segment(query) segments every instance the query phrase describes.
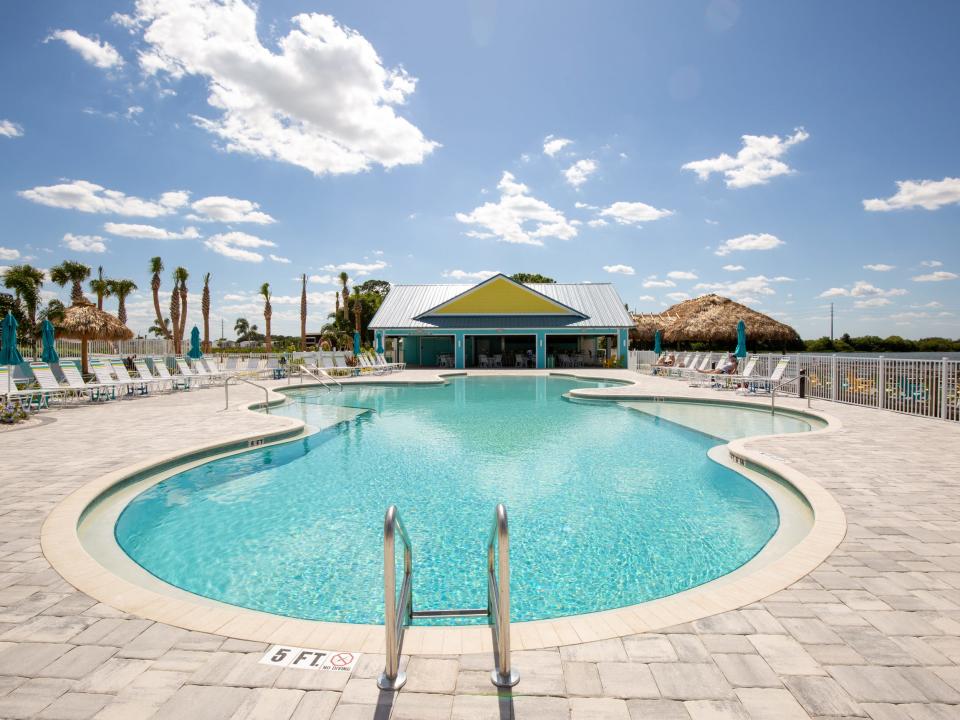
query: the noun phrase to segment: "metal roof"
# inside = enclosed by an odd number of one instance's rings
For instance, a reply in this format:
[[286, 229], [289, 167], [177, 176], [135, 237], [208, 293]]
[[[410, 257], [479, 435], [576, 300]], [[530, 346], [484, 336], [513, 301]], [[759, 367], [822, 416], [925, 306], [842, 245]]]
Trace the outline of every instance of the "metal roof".
[[370, 324], [373, 329], [406, 328], [528, 328], [551, 327], [590, 328], [614, 328], [633, 327], [634, 324], [612, 284], [541, 284], [529, 283], [527, 287], [584, 314], [587, 318], [536, 316], [436, 316], [415, 318], [475, 286], [468, 284], [418, 285], [393, 285]]

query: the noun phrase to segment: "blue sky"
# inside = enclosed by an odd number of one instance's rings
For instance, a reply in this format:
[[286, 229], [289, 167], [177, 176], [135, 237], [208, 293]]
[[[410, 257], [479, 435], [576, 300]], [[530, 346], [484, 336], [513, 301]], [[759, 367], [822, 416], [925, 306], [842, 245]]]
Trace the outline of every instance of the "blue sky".
[[[146, 262], [153, 254], [191, 271], [190, 293], [199, 293], [203, 273], [212, 272], [213, 319], [263, 321], [254, 293], [264, 280], [273, 287], [275, 331], [298, 331], [299, 272], [310, 274], [311, 328], [332, 308], [333, 276], [343, 267], [357, 280], [380, 278], [399, 283], [473, 281], [486, 272], [542, 272], [563, 281], [614, 282], [630, 308], [654, 313], [683, 298], [713, 291], [735, 297], [796, 326], [805, 338], [827, 333], [827, 304], [836, 303], [838, 333], [960, 336], [960, 143], [956, 130], [960, 99], [957, 3], [835, 2], [774, 3], [710, 0], [683, 2], [368, 3], [264, 0], [259, 7], [236, 0], [143, 0], [136, 2], [7, 2], [0, 11], [0, 165], [0, 266], [26, 261], [43, 267], [74, 258], [150, 289]], [[151, 323], [152, 305], [143, 291], [129, 302], [132, 328], [141, 332]]]

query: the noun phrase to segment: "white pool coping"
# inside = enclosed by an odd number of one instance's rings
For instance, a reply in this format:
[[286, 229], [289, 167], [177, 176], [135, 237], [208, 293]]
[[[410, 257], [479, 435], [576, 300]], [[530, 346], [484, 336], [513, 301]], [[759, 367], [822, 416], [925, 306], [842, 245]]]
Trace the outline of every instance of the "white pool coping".
[[[102, 476], [81, 487], [58, 504], [43, 523], [40, 543], [49, 562], [66, 580], [88, 595], [121, 611], [182, 628], [248, 640], [364, 652], [383, 652], [384, 626], [295, 619], [231, 605], [201, 597], [162, 582], [139, 567], [114, 545], [122, 558], [107, 550], [104, 564], [88, 552], [78, 532], [82, 517], [106, 493], [129, 488], [129, 480], [154, 468], [175, 464], [160, 475], [150, 474], [149, 485], [183, 469], [256, 446], [290, 442], [310, 432], [300, 420], [275, 415], [277, 431], [236, 437], [145, 460]], [[617, 609], [551, 619], [511, 623], [511, 642], [515, 651], [570, 645], [658, 630], [738, 608], [762, 599], [803, 578], [831, 554], [846, 533], [846, 520], [840, 505], [824, 488], [777, 457], [745, 447], [752, 439], [787, 436], [768, 435], [739, 439], [712, 449], [711, 458], [734, 468], [765, 489], [781, 510], [781, 529], [755, 558], [731, 573], [700, 586], [667, 597]], [[412, 626], [405, 632], [403, 652], [408, 655], [454, 655], [494, 650], [490, 630], [485, 626]], [[570, 391], [576, 397], [618, 400], [651, 400], [711, 402], [711, 395], [693, 399], [688, 395], [610, 392], [616, 388], [587, 388]], [[813, 517], [809, 531], [797, 541], [797, 524], [784, 523], [785, 489], [802, 497]], [[842, 426], [837, 419], [818, 411], [788, 409], [789, 413], [814, 416], [827, 423], [825, 428], [788, 436], [801, 442], [804, 436], [835, 431]], [[438, 374], [431, 380], [391, 377], [388, 382], [400, 384], [442, 383], [445, 376], [472, 374], [462, 372]], [[612, 380], [582, 372], [547, 373], [587, 380]], [[718, 402], [727, 405], [756, 405], [747, 400], [726, 396]], [[270, 404], [283, 404], [287, 397], [271, 389]], [[253, 411], [264, 403], [247, 404], [243, 411]], [[775, 480], [752, 471], [752, 467], [775, 476]], [[290, 389], [313, 386], [306, 383]], [[96, 553], [105, 550], [102, 541]], [[141, 574], [129, 573], [131, 566]]]

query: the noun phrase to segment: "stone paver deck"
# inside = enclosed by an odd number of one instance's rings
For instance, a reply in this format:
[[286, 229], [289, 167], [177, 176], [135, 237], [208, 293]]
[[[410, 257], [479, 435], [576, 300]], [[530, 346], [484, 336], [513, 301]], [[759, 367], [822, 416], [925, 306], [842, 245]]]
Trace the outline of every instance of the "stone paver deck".
[[[960, 426], [818, 401], [813, 406], [838, 418], [844, 427], [829, 434], [750, 440], [748, 446], [780, 459], [826, 487], [842, 505], [849, 523], [846, 537], [825, 563], [797, 583], [749, 606], [658, 632], [513, 654], [522, 679], [512, 693], [497, 695], [489, 681], [490, 655], [405, 658], [409, 681], [398, 695], [379, 693], [373, 679], [382, 667], [383, 657], [366, 653], [352, 675], [270, 668], [257, 663], [266, 645], [192, 631], [127, 615], [73, 589], [47, 562], [40, 549], [40, 524], [58, 502], [89, 480], [140, 460], [190, 446], [276, 430], [277, 419], [236, 410], [224, 411], [222, 390], [207, 390], [46, 412], [44, 425], [0, 434], [0, 718], [239, 718], [382, 719], [569, 718], [574, 720], [832, 718], [915, 720], [960, 718]], [[643, 393], [717, 396], [717, 392], [689, 389], [679, 382], [619, 373], [640, 381]], [[263, 399], [253, 387], [230, 387], [234, 403]], [[426, 378], [431, 374], [410, 371], [407, 377]]]

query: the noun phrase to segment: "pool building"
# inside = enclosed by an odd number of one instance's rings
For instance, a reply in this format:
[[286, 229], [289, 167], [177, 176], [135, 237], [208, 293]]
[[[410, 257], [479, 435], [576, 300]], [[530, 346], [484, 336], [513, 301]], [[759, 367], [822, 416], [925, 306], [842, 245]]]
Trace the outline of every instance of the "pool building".
[[634, 323], [612, 284], [576, 283], [522, 284], [502, 274], [497, 274], [475, 285], [451, 284], [394, 285], [370, 323], [377, 349], [386, 351], [394, 359], [415, 367], [440, 367], [463, 368], [481, 367], [540, 368], [606, 365], [624, 367], [628, 346], [628, 334]]

